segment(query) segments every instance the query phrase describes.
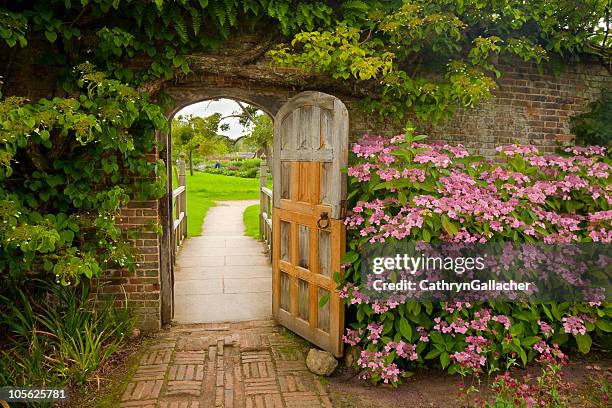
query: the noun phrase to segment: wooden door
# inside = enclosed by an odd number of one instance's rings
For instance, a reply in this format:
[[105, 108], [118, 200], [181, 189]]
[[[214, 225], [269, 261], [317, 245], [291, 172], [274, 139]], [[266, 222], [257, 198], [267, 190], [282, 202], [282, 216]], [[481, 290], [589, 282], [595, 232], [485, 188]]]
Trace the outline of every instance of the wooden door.
[[[304, 338], [337, 356], [342, 354], [342, 333], [344, 329], [344, 306], [340, 298], [333, 278], [334, 272], [340, 272], [340, 264], [345, 248], [345, 230], [342, 218], [344, 201], [346, 197], [346, 177], [343, 171], [348, 161], [348, 113], [343, 103], [333, 96], [318, 92], [303, 92], [287, 102], [277, 113], [274, 125], [273, 182], [273, 313], [276, 321]], [[329, 298], [328, 302], [320, 302], [324, 298]]]

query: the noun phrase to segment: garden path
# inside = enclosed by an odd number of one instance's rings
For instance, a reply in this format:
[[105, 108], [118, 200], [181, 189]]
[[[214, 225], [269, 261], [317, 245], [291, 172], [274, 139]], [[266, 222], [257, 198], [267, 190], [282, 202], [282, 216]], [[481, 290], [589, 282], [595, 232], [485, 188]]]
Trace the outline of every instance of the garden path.
[[265, 251], [265, 246], [251, 237], [244, 236], [243, 214], [246, 207], [259, 203], [253, 199], [241, 201], [217, 201], [217, 206], [210, 208], [204, 220], [202, 236], [192, 237], [186, 241], [177, 256], [174, 290], [174, 320], [179, 323], [199, 323], [232, 322], [270, 319], [272, 315], [271, 306], [272, 269]]
[[203, 227], [203, 235], [187, 240], [178, 255], [175, 276], [175, 320], [178, 324], [163, 332], [142, 350], [137, 368], [128, 380], [121, 398], [120, 407], [164, 408], [245, 407], [261, 408], [292, 407], [332, 407], [326, 388], [316, 376], [308, 371], [305, 364], [305, 355], [310, 345], [271, 321], [271, 268], [262, 243], [244, 235], [243, 214], [247, 206], [258, 203], [257, 201], [225, 201], [208, 210]]
[[190, 325], [178, 325], [162, 333], [142, 351], [138, 366], [125, 387], [119, 404], [121, 408], [176, 408], [241, 407], [256, 408], [309, 407], [332, 407], [327, 389], [318, 377], [307, 370], [305, 363], [305, 353], [308, 349], [307, 343], [269, 320], [234, 323]]

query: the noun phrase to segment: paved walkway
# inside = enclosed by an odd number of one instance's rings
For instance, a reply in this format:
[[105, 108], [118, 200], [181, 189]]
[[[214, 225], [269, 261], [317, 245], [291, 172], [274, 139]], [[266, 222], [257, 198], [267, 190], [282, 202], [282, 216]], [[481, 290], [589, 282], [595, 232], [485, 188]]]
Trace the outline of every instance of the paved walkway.
[[243, 212], [247, 207], [259, 201], [225, 201], [210, 209], [206, 216], [203, 227], [203, 235], [188, 239], [178, 254], [175, 272], [174, 298], [175, 306], [174, 320], [179, 323], [237, 322], [241, 321], [270, 319], [272, 315], [271, 308], [271, 287], [272, 271], [263, 244], [250, 237], [244, 236]]
[[332, 407], [326, 388], [317, 377], [308, 371], [305, 364], [306, 343], [271, 321], [271, 267], [265, 254], [263, 244], [243, 235], [243, 213], [245, 208], [257, 201], [234, 202], [222, 202], [208, 211], [203, 228], [203, 236], [188, 239], [179, 254], [175, 274], [175, 319], [179, 324], [164, 332], [143, 350], [139, 364], [129, 381], [119, 403], [120, 407], [169, 408], [247, 407], [252, 408], [308, 407]]
[[255, 408], [306, 407], [332, 407], [327, 390], [318, 377], [308, 371], [305, 365], [304, 342], [268, 320], [225, 324], [179, 325], [160, 335], [158, 339], [146, 349], [135, 372], [127, 386], [120, 402], [121, 408], [176, 408], [241, 407]]

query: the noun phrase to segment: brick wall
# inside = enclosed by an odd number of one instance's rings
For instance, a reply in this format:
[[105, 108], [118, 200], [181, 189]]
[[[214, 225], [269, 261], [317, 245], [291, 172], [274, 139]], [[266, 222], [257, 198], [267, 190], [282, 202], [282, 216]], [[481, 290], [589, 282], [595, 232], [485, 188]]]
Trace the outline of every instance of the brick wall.
[[[123, 269], [110, 270], [104, 276], [99, 279], [98, 299], [105, 300], [110, 298], [115, 299], [118, 306], [123, 306], [125, 301], [132, 308], [138, 319], [138, 326], [146, 331], [154, 331], [160, 329], [160, 312], [161, 308], [160, 287], [160, 240], [157, 232], [140, 232], [137, 237], [131, 241], [137, 249], [137, 266], [134, 272]], [[126, 230], [129, 229], [147, 227], [150, 222], [159, 222], [158, 200], [149, 201], [132, 201], [120, 211], [119, 225]]]
[[487, 101], [470, 110], [461, 110], [448, 122], [435, 127], [422, 126], [423, 130], [434, 138], [462, 143], [472, 152], [486, 156], [496, 155], [495, 147], [501, 145], [515, 143], [536, 145], [542, 151], [553, 152], [558, 143], [564, 143], [574, 140], [570, 128], [570, 120], [572, 116], [587, 110], [589, 103], [599, 98], [606, 89], [612, 90], [612, 76], [603, 66], [592, 64], [580, 64], [563, 67], [563, 71], [557, 75], [539, 72], [536, 66], [522, 63], [516, 65], [503, 67], [503, 73], [493, 99]]

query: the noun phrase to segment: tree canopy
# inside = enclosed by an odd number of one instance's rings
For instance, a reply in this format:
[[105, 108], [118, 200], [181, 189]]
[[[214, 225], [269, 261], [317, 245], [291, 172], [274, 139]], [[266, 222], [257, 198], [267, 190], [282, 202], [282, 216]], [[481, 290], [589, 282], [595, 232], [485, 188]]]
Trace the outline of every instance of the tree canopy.
[[245, 144], [259, 154], [263, 153], [269, 157], [271, 153], [270, 149], [272, 145], [273, 137], [273, 121], [267, 114], [260, 112], [254, 116], [253, 121], [252, 128], [245, 138]]
[[228, 142], [228, 138], [218, 133], [228, 129], [230, 125], [221, 123], [223, 119], [220, 113], [215, 113], [205, 117], [195, 116], [180, 116], [173, 120], [172, 129], [173, 155], [184, 153], [191, 154], [194, 152], [202, 156], [206, 156], [225, 153], [229, 150]]

